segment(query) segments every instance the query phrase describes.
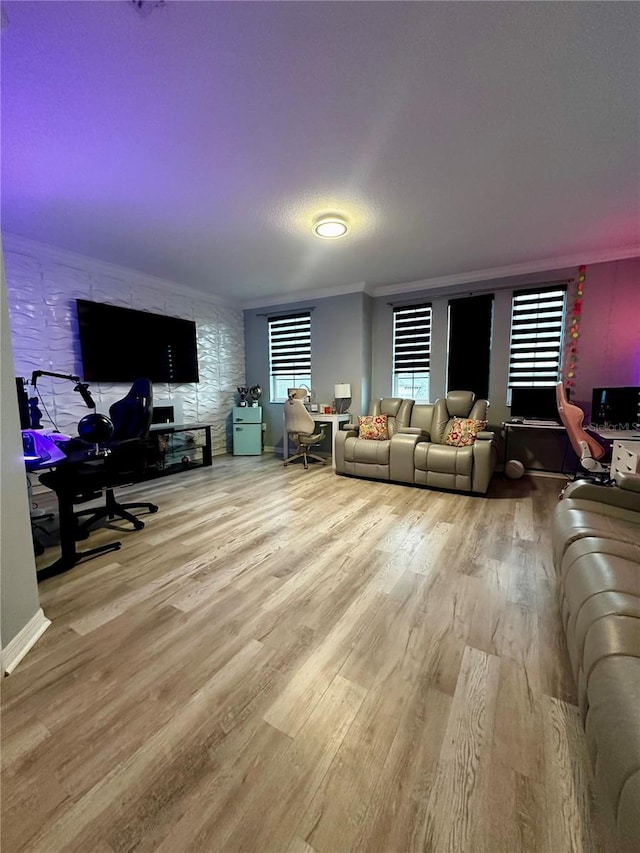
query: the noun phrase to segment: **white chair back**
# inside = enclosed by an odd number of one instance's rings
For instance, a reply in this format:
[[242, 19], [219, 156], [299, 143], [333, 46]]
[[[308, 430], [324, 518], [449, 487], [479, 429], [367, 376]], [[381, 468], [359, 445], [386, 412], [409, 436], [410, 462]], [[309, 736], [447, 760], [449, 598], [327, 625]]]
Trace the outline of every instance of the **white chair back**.
[[289, 399], [284, 403], [285, 423], [286, 433], [293, 434], [312, 435], [316, 429], [315, 422], [305, 407], [302, 401], [297, 399]]

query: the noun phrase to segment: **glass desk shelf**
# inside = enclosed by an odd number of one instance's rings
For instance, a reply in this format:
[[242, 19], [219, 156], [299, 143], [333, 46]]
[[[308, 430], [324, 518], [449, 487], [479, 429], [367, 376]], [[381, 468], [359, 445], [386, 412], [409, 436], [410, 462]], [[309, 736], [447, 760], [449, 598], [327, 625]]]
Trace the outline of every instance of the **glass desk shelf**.
[[[212, 462], [211, 425], [207, 424], [193, 424], [171, 425], [152, 425], [149, 436], [157, 438], [161, 458], [159, 466], [148, 475], [151, 477], [162, 476], [202, 467], [210, 467]], [[196, 436], [197, 432], [205, 435]]]

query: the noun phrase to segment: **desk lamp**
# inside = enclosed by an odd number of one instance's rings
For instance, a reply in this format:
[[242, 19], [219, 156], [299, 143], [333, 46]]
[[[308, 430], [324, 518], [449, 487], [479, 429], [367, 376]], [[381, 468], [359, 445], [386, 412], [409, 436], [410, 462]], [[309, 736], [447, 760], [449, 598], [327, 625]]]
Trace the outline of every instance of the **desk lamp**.
[[334, 394], [336, 410], [337, 414], [343, 414], [347, 412], [351, 402], [351, 385], [347, 383], [343, 383], [334, 385]]

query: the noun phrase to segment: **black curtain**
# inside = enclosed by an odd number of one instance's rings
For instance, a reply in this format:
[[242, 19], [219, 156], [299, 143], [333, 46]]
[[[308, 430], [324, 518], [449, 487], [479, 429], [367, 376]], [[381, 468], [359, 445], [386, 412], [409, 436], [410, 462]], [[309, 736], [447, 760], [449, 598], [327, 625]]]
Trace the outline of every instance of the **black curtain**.
[[449, 346], [448, 369], [448, 390], [472, 390], [478, 399], [488, 399], [491, 345], [493, 294], [449, 300]]

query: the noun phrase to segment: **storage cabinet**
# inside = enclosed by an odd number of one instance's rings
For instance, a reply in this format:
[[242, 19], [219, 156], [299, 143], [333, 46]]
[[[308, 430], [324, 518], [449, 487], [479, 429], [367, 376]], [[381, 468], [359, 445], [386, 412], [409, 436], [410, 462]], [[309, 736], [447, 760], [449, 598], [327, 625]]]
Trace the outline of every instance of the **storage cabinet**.
[[611, 478], [615, 477], [617, 473], [630, 473], [634, 474], [640, 472], [640, 440], [614, 440], [612, 451], [612, 459], [610, 472]]
[[262, 406], [252, 407], [233, 407], [233, 455], [262, 455]]

